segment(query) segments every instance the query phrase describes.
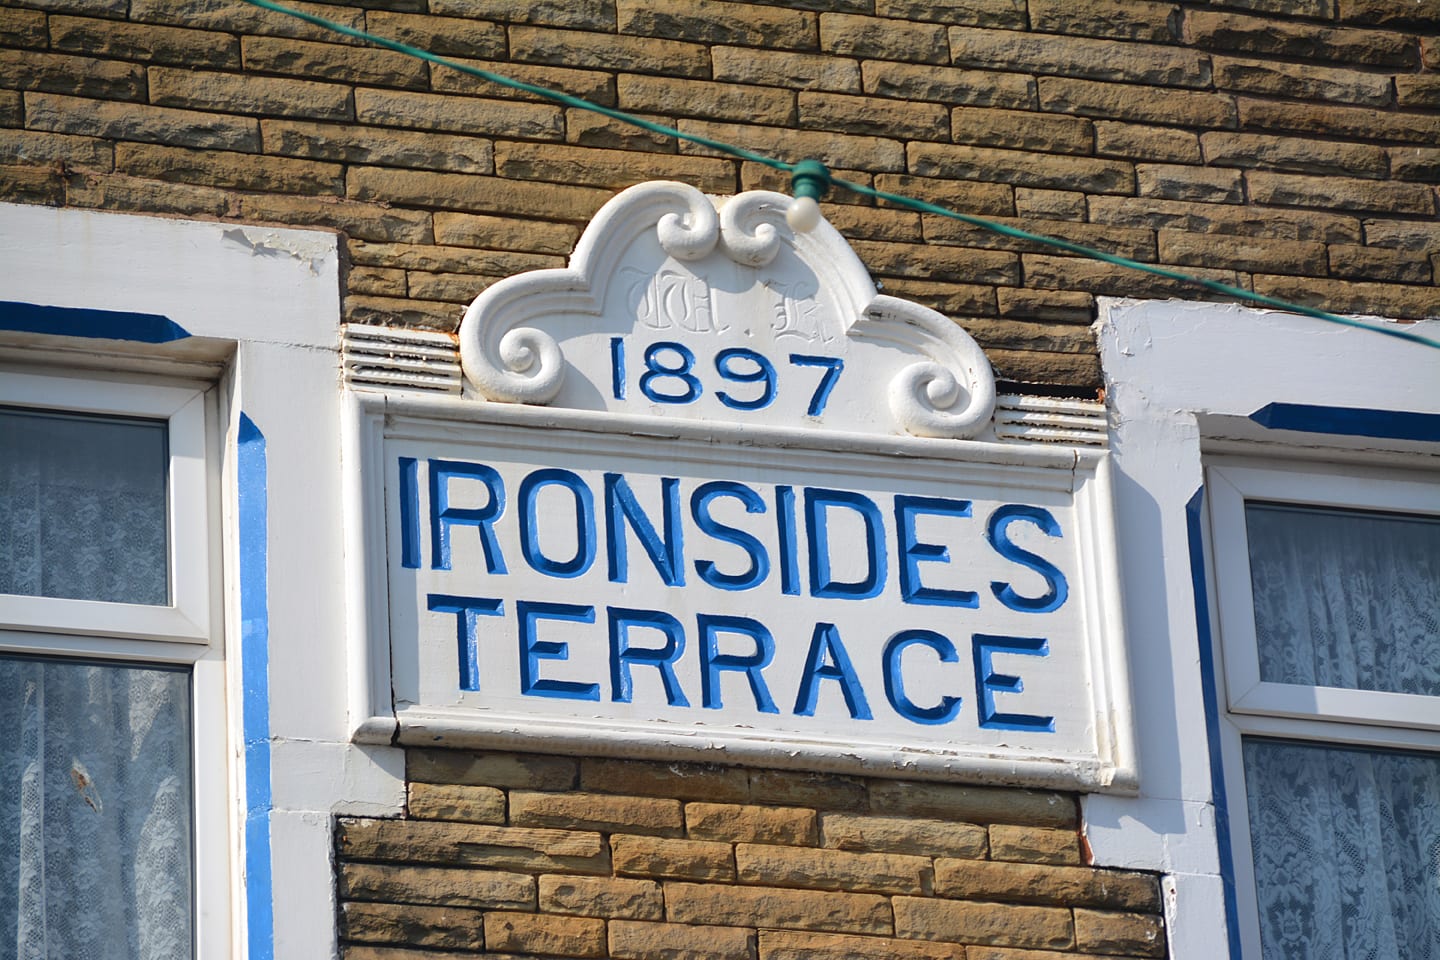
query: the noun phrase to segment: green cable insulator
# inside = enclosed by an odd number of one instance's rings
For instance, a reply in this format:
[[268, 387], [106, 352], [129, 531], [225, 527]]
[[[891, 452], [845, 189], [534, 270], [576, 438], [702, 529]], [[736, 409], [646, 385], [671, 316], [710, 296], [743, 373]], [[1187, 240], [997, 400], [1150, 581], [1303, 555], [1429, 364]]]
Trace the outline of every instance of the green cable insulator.
[[830, 190], [832, 185], [831, 173], [824, 164], [816, 160], [807, 159], [797, 162], [792, 169], [792, 195], [797, 198], [808, 197], [819, 202]]

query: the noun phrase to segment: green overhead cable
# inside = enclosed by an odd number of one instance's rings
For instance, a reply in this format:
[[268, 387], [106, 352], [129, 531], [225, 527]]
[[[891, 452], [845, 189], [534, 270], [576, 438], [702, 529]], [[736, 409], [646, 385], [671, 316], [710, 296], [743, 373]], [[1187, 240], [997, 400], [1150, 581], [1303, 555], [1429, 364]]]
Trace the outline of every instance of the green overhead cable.
[[291, 16], [339, 34], [349, 36], [463, 73], [514, 90], [526, 92], [566, 106], [597, 113], [656, 134], [685, 141], [731, 156], [792, 174], [799, 195], [820, 199], [831, 185], [901, 207], [962, 222], [990, 232], [1199, 287], [1230, 297], [1349, 327], [1357, 328], [1440, 349], [1440, 343], [1398, 326], [1373, 324], [1152, 264], [1148, 264], [1078, 244], [951, 210], [936, 204], [832, 177], [823, 165], [811, 159], [792, 164], [724, 142], [663, 125], [556, 90], [518, 80], [449, 59], [405, 43], [385, 38], [267, 0], [244, 0], [251, 5]]

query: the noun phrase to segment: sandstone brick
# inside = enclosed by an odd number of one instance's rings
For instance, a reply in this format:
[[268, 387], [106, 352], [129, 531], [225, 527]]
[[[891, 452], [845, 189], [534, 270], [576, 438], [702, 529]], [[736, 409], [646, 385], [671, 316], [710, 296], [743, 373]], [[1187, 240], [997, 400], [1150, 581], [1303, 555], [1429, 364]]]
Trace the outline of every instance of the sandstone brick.
[[251, 221], [271, 221], [292, 226], [326, 227], [344, 231], [349, 237], [372, 241], [430, 244], [433, 238], [429, 213], [418, 211], [392, 209], [380, 204], [355, 203], [332, 197], [301, 197], [290, 195], [257, 194], [240, 197], [240, 215]]
[[684, 828], [684, 817], [679, 800], [645, 797], [637, 797], [585, 792], [557, 793], [512, 790], [509, 797], [511, 823], [518, 826], [555, 826], [567, 829], [597, 829], [602, 831], [663, 836], [679, 836]]
[[463, 312], [452, 303], [443, 303], [411, 298], [403, 299], [347, 295], [342, 302], [342, 317], [345, 322], [378, 326], [392, 326], [433, 330], [452, 333], [457, 329]]
[[[792, 189], [790, 174], [766, 165], [749, 161], [742, 161], [740, 165], [741, 190], [764, 190], [787, 193]], [[873, 186], [874, 176], [866, 172], [839, 168], [831, 168], [831, 174], [837, 184], [842, 181], [864, 186]], [[837, 188], [828, 195], [828, 202], [832, 204], [851, 204], [867, 206], [872, 203], [870, 198], [843, 188]]]
[[496, 169], [502, 176], [523, 180], [542, 180], [558, 184], [581, 185], [618, 189], [641, 181], [661, 179], [683, 180], [706, 192], [726, 194], [735, 192], [735, 170], [732, 161], [714, 158], [651, 153], [634, 154], [629, 152], [531, 143], [501, 142], [496, 146]]
[[[1019, 351], [991, 348], [986, 351], [998, 381], [1025, 384], [1059, 385], [1073, 388], [1087, 396], [1096, 397], [1103, 382], [1098, 355], [1092, 354], [1053, 353], [1030, 350]], [[1080, 957], [1067, 954], [1064, 960], [1087, 960]]]
[[1321, 209], [1352, 210], [1429, 215], [1435, 212], [1435, 199], [1432, 191], [1424, 185], [1337, 177], [1320, 177], [1251, 170], [1245, 174], [1250, 200], [1254, 203], [1312, 207]]
[[1241, 127], [1248, 129], [1273, 130], [1345, 138], [1395, 141], [1431, 145], [1440, 140], [1440, 114], [1377, 109], [1326, 104], [1259, 100], [1242, 97], [1237, 100]]
[[[1024, 288], [1001, 287], [996, 290], [1000, 316], [1033, 321], [1054, 321], [1089, 325], [1095, 317], [1095, 301], [1091, 294], [1081, 291], [1035, 290]], [[1039, 831], [1044, 835], [1062, 838], [1068, 836], [1070, 851], [1065, 850], [1062, 840], [1061, 849], [1048, 855], [1061, 857], [1059, 862], [1079, 862], [1078, 844], [1074, 832], [1057, 830]], [[1019, 851], [1012, 845], [996, 851], [996, 859], [1008, 859], [999, 854], [1031, 853], [1028, 857], [1008, 857], [1014, 859], [1039, 859], [1047, 855], [1034, 850]], [[1028, 829], [997, 824], [990, 827], [990, 831], [1008, 831], [1024, 836]]]
[[105, 138], [241, 152], [258, 152], [261, 146], [259, 126], [255, 119], [115, 101], [98, 101], [52, 94], [32, 92], [25, 95], [27, 124], [32, 129]]
[[1229, 96], [1195, 90], [1164, 90], [1138, 85], [1096, 82], [1069, 78], [1043, 77], [1037, 82], [1041, 109], [1102, 118], [1154, 123], [1163, 125], [1220, 128], [1234, 128], [1236, 124], [1236, 106]]
[[883, 61], [866, 61], [861, 67], [865, 93], [910, 100], [927, 100], [946, 104], [1028, 109], [1036, 107], [1035, 82], [1031, 77], [1019, 74], [966, 70], [950, 67], [935, 67]]
[[799, 125], [808, 129], [827, 129], [850, 133], [924, 140], [948, 140], [950, 133], [948, 113], [941, 105], [922, 102], [905, 102], [880, 98], [809, 92], [799, 94]]
[[682, 800], [703, 799], [719, 801], [745, 800], [748, 796], [748, 782], [745, 769], [694, 763], [670, 763], [602, 758], [587, 758], [581, 761], [581, 785], [585, 790], [674, 798]]
[[[1042, 236], [1053, 237], [1142, 261], [1154, 261], [1157, 254], [1154, 234], [1148, 230], [1053, 220], [1034, 220], [1019, 218], [993, 218], [994, 222]], [[1047, 252], [1051, 247], [1039, 242], [1014, 238], [974, 225], [947, 218], [927, 216], [922, 219], [927, 241], [988, 249]]]
[[0, 90], [0, 126], [20, 126], [23, 121], [24, 112], [22, 95], [18, 91]]
[[1178, 200], [1191, 200], [1222, 203], [1243, 203], [1245, 198], [1241, 174], [1236, 170], [1215, 169], [1183, 165], [1136, 164], [1137, 193], [1141, 196]]
[[346, 271], [343, 283], [345, 292], [352, 294], [388, 297], [404, 297], [406, 293], [406, 272], [402, 270], [365, 266], [352, 266]]
[[[834, 169], [860, 168], [876, 171], [899, 171], [904, 169], [905, 161], [904, 146], [897, 141], [875, 137], [727, 123], [715, 123], [683, 118], [677, 126], [682, 131], [738, 145], [773, 156], [803, 157], [817, 159]], [[705, 148], [682, 142], [681, 152], [706, 152]]]
[[13, 129], [0, 129], [0, 165], [44, 165], [63, 164], [67, 167], [109, 173], [114, 167], [114, 146], [102, 140], [90, 137], [58, 135]]
[[1062, 115], [972, 107], [958, 107], [953, 110], [950, 127], [954, 142], [1034, 151], [1089, 154], [1094, 149], [1094, 130], [1091, 121]]
[[468, 175], [367, 167], [350, 168], [347, 178], [347, 190], [351, 199], [379, 201], [496, 214], [554, 218], [560, 220], [587, 221], [610, 196], [612, 192], [585, 187], [550, 184]]
[[[473, 5], [466, 3], [466, 16], [449, 17], [374, 10], [367, 11], [365, 15], [368, 32], [424, 49], [435, 54], [450, 57], [489, 58], [504, 57], [506, 47], [505, 27], [469, 13]], [[535, 4], [527, 4], [520, 8], [534, 8]]]
[[930, 857], [887, 853], [855, 853], [836, 850], [741, 843], [735, 849], [738, 877], [743, 883], [863, 892], [927, 895], [931, 892], [932, 870]]
[[167, 67], [151, 67], [148, 71], [150, 101], [157, 105], [241, 113], [337, 120], [353, 118], [350, 90], [344, 85], [293, 79], [207, 72]]
[[[675, 137], [652, 132], [587, 110], [571, 108], [566, 110], [566, 142], [581, 146], [632, 151], [643, 151], [673, 154], [678, 153], [678, 143]], [[675, 126], [674, 118], [648, 114], [634, 114], [639, 118], [671, 127]]]
[[1440, 18], [1440, 4], [1435, 0], [1416, 0], [1410, 3], [1397, 4], [1386, 0], [1339, 0], [1337, 14], [1341, 21], [1393, 27], [1415, 27], [1423, 31], [1433, 31]]
[[534, 0], [520, 5], [510, 0], [429, 0], [430, 13], [487, 20], [494, 20], [525, 24], [540, 24], [569, 27], [588, 30], [613, 31], [615, 27], [613, 5], [605, 0]]
[[81, 173], [71, 177], [66, 185], [65, 198], [69, 205], [152, 214], [168, 214], [215, 217], [234, 216], [238, 209], [238, 198], [231, 190], [178, 183], [170, 183], [122, 175], [104, 175]]
[[375, 89], [360, 89], [355, 92], [355, 116], [361, 123], [456, 132], [470, 135], [481, 134], [538, 138], [557, 138], [563, 134], [563, 111], [558, 107], [538, 104]]
[[1146, 198], [1100, 197], [1091, 196], [1088, 200], [1091, 222], [1154, 229], [1167, 227], [1190, 232], [1333, 242], [1359, 242], [1360, 224], [1357, 217], [1333, 213], [1277, 208], [1258, 208], [1247, 205], [1209, 204]]
[[1258, 271], [1315, 276], [1325, 276], [1327, 263], [1325, 245], [1318, 242], [1290, 240], [1262, 239], [1197, 234], [1163, 229], [1158, 232], [1160, 258], [1163, 263], [1185, 266], [1203, 266], [1246, 271]]
[[956, 179], [974, 179], [1043, 188], [1080, 190], [1090, 193], [1133, 193], [1134, 173], [1132, 165], [1126, 162], [1085, 157], [1043, 155], [1020, 151], [958, 145], [911, 143], [907, 148], [910, 174], [925, 177], [942, 177]]
[[141, 100], [145, 99], [146, 81], [144, 68], [138, 65], [117, 61], [16, 49], [0, 49], [0, 87], [22, 90], [121, 100]]
[[747, 960], [755, 955], [755, 932], [742, 928], [616, 920], [609, 924], [610, 956], [627, 960]]
[[[183, 5], [177, 5], [170, 0], [130, 0], [129, 19], [141, 23], [166, 24], [245, 35], [271, 35], [333, 41], [336, 35], [327, 28], [310, 24], [297, 18], [277, 15], [239, 0], [191, 0]], [[356, 7], [343, 7], [328, 3], [296, 2], [286, 6], [356, 29], [365, 29], [364, 11]], [[123, 15], [125, 10], [122, 4], [119, 12]]]
[[[473, 960], [474, 953], [454, 951], [414, 950], [393, 946], [373, 945], [358, 943], [343, 943], [339, 944], [341, 960]], [[1073, 957], [1066, 957], [1065, 960], [1078, 960]]]
[[[1083, 290], [1098, 295], [1163, 298], [1214, 299], [1217, 295], [1197, 284], [1179, 281], [1085, 258], [1026, 254], [1022, 258], [1027, 285], [1045, 289]], [[1204, 268], [1188, 268], [1185, 272], [1189, 275], [1237, 287], [1239, 278], [1235, 271]], [[992, 858], [997, 856], [992, 846]]]
[[1113, 156], [1156, 161], [1199, 164], [1201, 160], [1199, 136], [1194, 132], [1137, 124], [1108, 121], [1095, 121], [1096, 154], [1103, 156]]
[[1217, 11], [1189, 10], [1184, 21], [1187, 41], [1203, 49], [1243, 51], [1248, 53], [1300, 59], [1331, 60], [1339, 63], [1412, 68], [1419, 66], [1419, 52], [1415, 37], [1395, 32], [1321, 26], [1303, 22]]
[[943, 25], [838, 13], [826, 13], [819, 17], [820, 49], [834, 54], [917, 63], [944, 64], [949, 62], [947, 34]]
[[165, 147], [159, 145], [122, 142], [115, 146], [115, 162], [117, 171], [145, 178], [249, 190], [309, 194], [340, 194], [343, 189], [342, 169], [339, 165], [242, 153], [224, 153], [215, 151]]
[[[867, 803], [866, 782], [857, 778], [811, 771], [789, 771], [758, 769], [749, 772], [750, 796], [756, 803], [805, 806], [823, 810], [863, 810]], [[871, 214], [883, 214], [887, 211], [864, 208], [846, 207], [850, 212], [861, 217]], [[902, 223], [913, 222], [918, 234], [918, 216], [911, 222], [908, 214], [902, 214]], [[826, 204], [827, 219], [840, 205]], [[844, 232], [850, 221], [833, 221]], [[898, 228], [886, 232], [903, 232]], [[864, 235], [867, 231], [859, 230], [858, 235]]]
[[1384, 178], [1388, 169], [1386, 149], [1374, 145], [1244, 133], [1210, 132], [1202, 135], [1200, 139], [1207, 164], [1219, 166], [1254, 167], [1295, 172]]
[[[475, 60], [447, 58], [462, 66], [503, 76], [542, 87], [559, 90], [603, 106], [616, 106], [613, 76], [608, 73], [592, 69], [569, 69], [548, 65], [530, 65], [506, 61]], [[502, 86], [450, 67], [432, 64], [430, 68], [431, 91], [469, 94], [500, 99], [552, 104], [556, 101], [541, 95]]]
[[649, 880], [546, 875], [538, 880], [539, 908], [545, 912], [634, 920], [658, 920], [664, 917], [664, 904], [661, 885]]
[[310, 79], [320, 79], [422, 89], [428, 85], [429, 72], [425, 62], [397, 51], [367, 47], [259, 36], [243, 38], [241, 42], [243, 62], [247, 71], [285, 74]]
[[1145, 957], [1165, 957], [1166, 947], [1163, 926], [1159, 917], [1132, 913], [1104, 912], [1076, 908], [1074, 915], [1076, 940], [1078, 948], [1105, 954], [1123, 953], [1130, 956]]
[[989, 903], [943, 901], [908, 897], [895, 897], [894, 902], [896, 936], [935, 941], [1068, 949], [1075, 942], [1070, 910], [1063, 908], [1010, 905], [1002, 907]]
[[1021, 217], [1082, 221], [1086, 218], [1086, 195], [1075, 191], [1049, 190], [1019, 187], [1015, 191], [1016, 214]]
[[1035, 903], [1074, 907], [1080, 906], [1153, 913], [1158, 913], [1161, 907], [1158, 881], [1153, 876], [1128, 872], [1075, 867], [967, 860], [940, 859], [935, 862], [935, 891], [938, 896], [972, 900]]
[[890, 934], [893, 928], [890, 903], [886, 897], [869, 894], [673, 882], [665, 884], [667, 919], [682, 923], [711, 923], [729, 926], [756, 927], [787, 927], [814, 930], [857, 933]]
[[966, 331], [986, 350], [1007, 349], [1014, 353], [1046, 353], [1050, 355], [1094, 355], [1096, 348], [1093, 332], [1087, 328], [1068, 323], [1048, 324], [1008, 319], [964, 318], [961, 322]]
[[339, 937], [344, 940], [378, 943], [391, 943], [430, 948], [482, 949], [484, 945], [482, 922], [484, 915], [481, 911], [451, 906], [428, 906], [359, 902], [345, 902], [340, 905]]
[[628, 111], [646, 111], [676, 116], [693, 116], [781, 125], [792, 123], [795, 117], [795, 95], [789, 91], [759, 86], [635, 75], [621, 75], [616, 80], [619, 107]]
[[1255, 292], [1333, 312], [1377, 315], [1402, 319], [1415, 319], [1440, 316], [1440, 288], [1429, 285], [1412, 285], [1276, 276], [1256, 273], [1251, 279]]
[[526, 954], [544, 954], [556, 956], [589, 958], [605, 956], [606, 948], [605, 922], [599, 919], [518, 913], [490, 912], [484, 916], [485, 943], [490, 951], [511, 951]]
[[1312, 64], [1296, 65], [1276, 61], [1214, 57], [1213, 62], [1215, 88], [1220, 89], [1282, 97], [1378, 106], [1388, 104], [1392, 98], [1390, 77], [1353, 70], [1323, 67]]
[[610, 839], [615, 872], [620, 875], [701, 880], [733, 880], [735, 876], [732, 847], [729, 843], [692, 840], [665, 839], [637, 836], [615, 836]]
[[53, 49], [122, 60], [134, 60], [146, 64], [197, 66], [237, 70], [241, 64], [239, 43], [234, 37], [212, 31], [186, 29], [111, 20], [52, 15], [49, 20], [50, 43]]
[[821, 205], [822, 213], [827, 221], [848, 238], [908, 242], [921, 242], [923, 238], [919, 214], [907, 211], [848, 204], [836, 204], [826, 203]]
[[949, 34], [952, 62], [956, 65], [1080, 77], [1088, 79], [1187, 87], [1207, 86], [1210, 81], [1210, 66], [1208, 58], [1194, 51], [1178, 47], [1076, 37], [1064, 37], [1011, 30], [987, 31], [961, 27], [950, 27]]
[[1039, 33], [1054, 33], [1072, 36], [1111, 37], [1119, 39], [1169, 43], [1180, 37], [1180, 9], [1175, 4], [1137, 0], [1089, 0], [1082, 4], [1059, 0], [1028, 0], [1029, 28]]
[[509, 29], [510, 55], [516, 61], [545, 63], [559, 66], [584, 67], [632, 72], [646, 72], [703, 79], [709, 77], [709, 60], [705, 46], [682, 41], [654, 38], [595, 34], [577, 31], [515, 26]]
[[875, 13], [880, 16], [908, 20], [934, 21], [948, 24], [1009, 29], [1024, 29], [1026, 24], [1025, 0], [875, 0]]
[[1377, 247], [1338, 244], [1328, 247], [1330, 274], [1347, 279], [1372, 280], [1407, 283], [1428, 283], [1432, 281], [1431, 258], [1420, 253]]
[[751, 805], [692, 802], [685, 805], [686, 833], [693, 839], [733, 842], [742, 841], [789, 844], [810, 844], [816, 842], [817, 816], [814, 810], [795, 807], [770, 807]]
[[279, 119], [261, 121], [260, 127], [266, 151], [273, 154], [339, 162], [487, 174], [494, 172], [493, 142], [485, 139], [430, 132], [387, 130], [382, 132], [350, 125]]
[[[1088, 952], [1083, 954], [1069, 951], [1059, 952], [1048, 950], [1038, 950], [980, 945], [969, 945], [966, 949], [966, 960], [1107, 960], [1102, 956]], [[416, 960], [430, 960], [427, 956]]]
[[468, 304], [497, 278], [461, 273], [438, 273], [412, 270], [406, 272], [407, 296], [422, 300], [442, 301], [458, 304]]
[[836, 813], [824, 813], [820, 822], [824, 846], [840, 850], [976, 858], [986, 856], [987, 836], [984, 826], [944, 820]]
[[534, 910], [536, 903], [536, 878], [524, 874], [490, 870], [361, 863], [342, 863], [339, 868], [339, 897], [345, 900], [359, 900], [489, 909]]
[[786, 8], [732, 3], [721, 0], [615, 0], [618, 29], [621, 33], [663, 37], [701, 43], [813, 50], [817, 45], [816, 14], [806, 11]]
[[776, 86], [789, 90], [808, 89], [858, 93], [862, 89], [859, 63], [853, 60], [820, 54], [726, 46], [711, 47], [712, 71], [715, 79], [727, 82]]
[[[67, 183], [54, 168], [44, 168], [27, 165], [0, 165], [0, 200], [10, 202], [61, 205], [67, 200]], [[101, 204], [72, 201], [78, 206], [97, 206]]]
[[1364, 221], [1364, 241], [1366, 245], [1416, 252], [1440, 252], [1440, 227], [1434, 220], [1416, 221], [1386, 219], [1368, 219]]
[[511, 870], [608, 874], [609, 870], [608, 850], [599, 834], [590, 832], [519, 828], [431, 821], [341, 820], [337, 830], [337, 845], [342, 857], [359, 860], [480, 866]]
[[[506, 798], [504, 792], [496, 788], [464, 785], [446, 785], [415, 782], [408, 784], [407, 808], [410, 817], [417, 819], [447, 820], [491, 824], [504, 824], [506, 820]], [[403, 288], [399, 295], [405, 295]]]
[[992, 316], [996, 314], [996, 288], [988, 285], [966, 284], [950, 282], [936, 282], [903, 278], [886, 278], [879, 287], [885, 293], [916, 302], [949, 316]]
[[[9, 8], [0, 11], [0, 44], [9, 47], [32, 47], [43, 48], [48, 44], [47, 17], [44, 11]], [[67, 21], [73, 19], [56, 16], [54, 20]], [[61, 47], [58, 49], [71, 49], [68, 47]]]
[[1396, 93], [1396, 102], [1403, 107], [1425, 109], [1440, 109], [1440, 78], [1430, 74], [1422, 75], [1401, 75], [1394, 78]]
[[859, 960], [955, 960], [961, 956], [953, 946], [888, 938], [775, 930], [760, 930], [759, 935], [759, 960], [813, 960], [818, 957], [855, 958]]
[[[972, 180], [951, 180], [932, 177], [918, 177], [883, 174], [875, 178], [875, 187], [885, 192], [906, 196], [941, 205], [957, 211], [971, 214], [1008, 216], [1014, 214], [1014, 188], [1006, 184]], [[890, 202], [881, 200], [882, 206]]]
[[351, 260], [356, 263], [394, 267], [439, 273], [449, 272], [500, 277], [524, 271], [564, 265], [563, 258], [505, 250], [499, 251], [429, 245], [390, 243], [374, 243], [352, 240], [348, 246]]
[[1395, 179], [1412, 180], [1426, 182], [1440, 182], [1440, 148], [1402, 147], [1393, 147], [1388, 150], [1392, 175]]
[[[1005, 251], [856, 240], [851, 246], [871, 271], [880, 275], [974, 283], [1003, 284], [1019, 284], [1019, 273], [1017, 255]], [[871, 786], [872, 807], [891, 809], [877, 803], [877, 794], [888, 798], [891, 794], [887, 786]], [[901, 812], [921, 812], [915, 810], [894, 808]]]
[[579, 237], [579, 230], [572, 225], [520, 220], [509, 217], [495, 217], [444, 212], [434, 214], [434, 238], [437, 243], [546, 254], [569, 255]]

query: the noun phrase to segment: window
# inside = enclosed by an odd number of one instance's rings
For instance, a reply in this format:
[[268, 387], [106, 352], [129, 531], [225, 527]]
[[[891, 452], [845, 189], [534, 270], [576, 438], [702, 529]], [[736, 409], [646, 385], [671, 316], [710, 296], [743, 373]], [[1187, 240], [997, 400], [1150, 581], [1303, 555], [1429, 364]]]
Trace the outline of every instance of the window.
[[212, 617], [213, 457], [207, 453], [212, 390], [200, 383], [39, 374], [0, 369], [0, 773], [0, 942], [17, 945], [19, 956], [193, 957], [204, 940], [227, 937], [225, 725], [223, 651]]
[[1217, 462], [1207, 473], [1227, 720], [1223, 728], [1245, 956], [1272, 958], [1341, 956], [1407, 959], [1440, 957], [1440, 490], [1434, 477], [1391, 470], [1265, 464], [1238, 460]]

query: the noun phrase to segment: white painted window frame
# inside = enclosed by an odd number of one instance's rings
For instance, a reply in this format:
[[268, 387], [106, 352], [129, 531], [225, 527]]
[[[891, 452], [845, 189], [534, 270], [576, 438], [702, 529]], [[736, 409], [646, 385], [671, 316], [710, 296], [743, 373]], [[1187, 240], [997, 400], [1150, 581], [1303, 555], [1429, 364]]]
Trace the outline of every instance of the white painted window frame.
[[1207, 571], [1212, 585], [1211, 614], [1217, 628], [1212, 639], [1223, 682], [1220, 740], [1228, 803], [1238, 920], [1243, 957], [1259, 959], [1262, 949], [1243, 753], [1244, 739], [1257, 738], [1307, 742], [1359, 749], [1393, 749], [1440, 752], [1440, 697], [1268, 682], [1260, 679], [1244, 511], [1246, 500], [1440, 517], [1440, 478], [1432, 472], [1383, 470], [1305, 459], [1266, 459], [1207, 457], [1206, 486], [1208, 504]]
[[0, 365], [0, 405], [53, 411], [167, 420], [168, 454], [167, 498], [169, 603], [163, 606], [0, 594], [0, 652], [120, 661], [138, 666], [165, 665], [190, 668], [193, 831], [194, 947], [197, 957], [226, 957], [231, 942], [230, 819], [231, 793], [226, 759], [229, 741], [223, 635], [218, 618], [219, 529], [218, 490], [219, 469], [216, 389], [209, 383], [139, 376]]

